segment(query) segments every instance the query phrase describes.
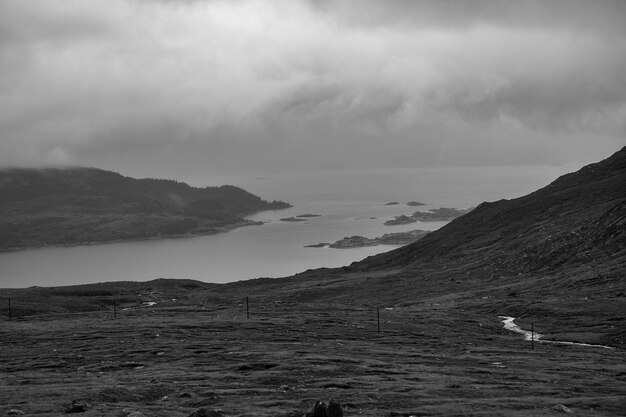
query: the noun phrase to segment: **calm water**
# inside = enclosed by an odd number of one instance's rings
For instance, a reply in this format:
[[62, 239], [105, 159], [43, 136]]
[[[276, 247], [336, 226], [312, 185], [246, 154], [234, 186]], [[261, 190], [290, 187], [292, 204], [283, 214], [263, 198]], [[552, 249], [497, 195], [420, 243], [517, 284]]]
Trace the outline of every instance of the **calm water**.
[[[55, 286], [121, 280], [143, 281], [161, 277], [189, 278], [210, 282], [226, 282], [261, 277], [277, 277], [289, 275], [311, 268], [343, 266], [367, 256], [390, 250], [392, 245], [353, 249], [303, 248], [304, 245], [335, 241], [347, 236], [358, 235], [374, 237], [387, 233], [416, 229], [433, 230], [443, 226], [444, 222], [420, 223], [398, 226], [384, 226], [382, 222], [396, 215], [413, 213], [417, 208], [404, 205], [386, 206], [386, 202], [415, 200], [428, 204], [420, 209], [443, 207], [466, 208], [487, 201], [518, 197], [546, 185], [569, 169], [561, 167], [518, 167], [514, 168], [450, 168], [380, 171], [357, 171], [271, 175], [261, 178], [244, 177], [180, 178], [196, 186], [218, 185], [228, 183], [239, 186], [268, 200], [278, 199], [291, 203], [295, 207], [286, 210], [257, 213], [251, 219], [265, 221], [264, 225], [241, 228], [224, 234], [194, 238], [170, 239], [64, 248], [50, 248], [0, 254], [0, 287]], [[309, 213], [322, 215], [303, 222], [280, 222], [279, 218]]]

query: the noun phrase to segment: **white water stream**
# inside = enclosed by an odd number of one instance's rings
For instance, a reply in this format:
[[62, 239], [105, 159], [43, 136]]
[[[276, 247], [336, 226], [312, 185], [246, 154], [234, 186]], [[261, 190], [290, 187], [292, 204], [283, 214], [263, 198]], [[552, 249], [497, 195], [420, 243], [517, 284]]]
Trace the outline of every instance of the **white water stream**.
[[156, 302], [143, 302], [142, 304], [134, 307], [131, 307], [123, 308], [122, 311], [127, 311], [136, 309], [140, 308], [149, 307], [153, 306], [157, 304]]
[[547, 343], [565, 345], [580, 346], [601, 348], [608, 349], [615, 349], [609, 346], [589, 344], [583, 343], [562, 341], [550, 340], [546, 340], [542, 339], [543, 335], [536, 332], [521, 329], [518, 325], [514, 323], [515, 318], [508, 316], [498, 316], [501, 320], [505, 329], [519, 334], [523, 335], [525, 341], [535, 341], [543, 343]]

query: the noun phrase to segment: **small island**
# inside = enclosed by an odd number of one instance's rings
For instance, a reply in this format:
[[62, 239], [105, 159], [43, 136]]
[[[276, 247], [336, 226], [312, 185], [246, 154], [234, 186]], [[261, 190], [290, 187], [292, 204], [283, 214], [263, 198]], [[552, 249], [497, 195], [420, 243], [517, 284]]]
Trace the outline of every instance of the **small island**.
[[396, 216], [394, 219], [390, 220], [384, 222], [384, 225], [403, 225], [417, 222], [417, 220], [411, 217], [404, 215], [399, 215], [401, 216]]
[[322, 217], [320, 216], [322, 215], [306, 213], [308, 214], [302, 214], [290, 217], [287, 217], [279, 219], [280, 221], [287, 222], [306, 222], [308, 219], [318, 217]]
[[360, 236], [353, 236], [349, 237], [345, 237], [329, 245], [330, 248], [340, 249], [355, 248], [360, 247], [375, 246], [379, 244], [375, 239], [370, 239], [366, 237]]
[[472, 210], [472, 208], [465, 209], [449, 208], [442, 207], [437, 209], [432, 209], [427, 212], [423, 212], [419, 211], [415, 212], [412, 216], [415, 220], [423, 222], [434, 221], [449, 221], [461, 216]]
[[381, 244], [398, 245], [402, 245], [411, 243], [416, 241], [420, 239], [430, 232], [429, 231], [416, 229], [411, 231], [403, 232], [387, 233], [382, 236], [374, 239]]
[[369, 238], [361, 236], [356, 236], [346, 237], [333, 243], [321, 243], [310, 245], [306, 245], [305, 247], [317, 248], [328, 247], [336, 249], [346, 249], [362, 247], [375, 246], [383, 244], [390, 245], [403, 245], [411, 243], [418, 240], [430, 232], [422, 230], [410, 230], [412, 231], [384, 234], [383, 236], [374, 238]]
[[322, 248], [328, 246], [330, 246], [330, 243], [320, 243], [316, 244], [306, 245], [303, 247], [312, 248]]
[[307, 220], [303, 218], [295, 217], [285, 217], [287, 218], [283, 218], [279, 219], [280, 221], [287, 222], [306, 222]]
[[432, 209], [427, 212], [418, 211], [409, 216], [405, 215], [397, 216], [393, 219], [385, 221], [384, 225], [390, 226], [410, 224], [418, 221], [423, 222], [446, 221], [450, 221], [467, 213], [473, 209], [473, 208], [464, 209], [450, 208], [441, 207], [443, 208]]
[[[422, 206], [426, 204], [416, 201], [410, 201], [406, 203], [404, 203], [408, 206]], [[392, 201], [385, 204], [383, 205], [386, 206], [391, 206], [400, 205], [400, 203], [396, 201]]]

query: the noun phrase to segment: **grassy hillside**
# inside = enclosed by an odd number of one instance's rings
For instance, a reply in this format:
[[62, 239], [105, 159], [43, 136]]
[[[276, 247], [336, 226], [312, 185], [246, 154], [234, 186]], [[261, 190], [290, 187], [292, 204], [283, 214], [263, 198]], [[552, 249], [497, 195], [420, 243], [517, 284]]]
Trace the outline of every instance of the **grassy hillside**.
[[151, 179], [133, 179], [116, 173], [93, 168], [52, 169], [11, 169], [0, 171], [0, 250], [16, 249], [49, 245], [72, 245], [85, 243], [193, 234], [206, 234], [215, 233], [236, 225], [244, 224], [243, 215], [263, 210], [286, 208], [288, 204], [281, 202], [268, 202], [239, 188], [232, 186], [197, 188], [176, 181]]

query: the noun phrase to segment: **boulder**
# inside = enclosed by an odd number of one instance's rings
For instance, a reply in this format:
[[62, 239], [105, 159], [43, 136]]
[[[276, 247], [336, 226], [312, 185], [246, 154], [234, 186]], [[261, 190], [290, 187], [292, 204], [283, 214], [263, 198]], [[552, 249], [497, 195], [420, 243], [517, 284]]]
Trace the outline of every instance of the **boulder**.
[[553, 405], [552, 410], [557, 411], [568, 414], [572, 414], [573, 412], [571, 409], [562, 404], [558, 404], [554, 406]]
[[65, 405], [65, 408], [64, 412], [65, 414], [74, 413], [82, 413], [86, 411], [90, 406], [91, 405], [83, 401], [78, 400], [74, 400], [70, 403]]
[[324, 402], [318, 401], [305, 413], [303, 417], [343, 417], [343, 412], [341, 407], [339, 403], [331, 399], [328, 405]]
[[317, 401], [315, 405], [314, 405], [307, 411], [303, 417], [328, 417], [327, 412], [327, 407], [325, 403], [320, 401]]
[[188, 417], [224, 417], [224, 416], [220, 411], [216, 410], [209, 410], [204, 408], [200, 408], [192, 412]]
[[327, 407], [327, 416], [330, 417], [343, 417], [343, 412], [340, 403], [335, 401], [331, 399]]

